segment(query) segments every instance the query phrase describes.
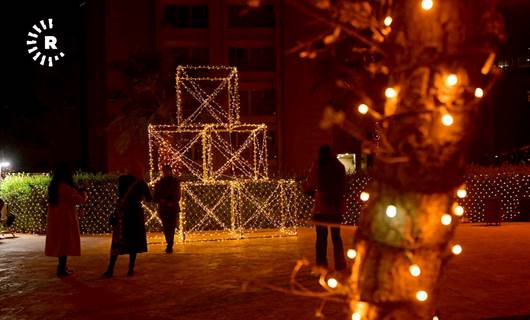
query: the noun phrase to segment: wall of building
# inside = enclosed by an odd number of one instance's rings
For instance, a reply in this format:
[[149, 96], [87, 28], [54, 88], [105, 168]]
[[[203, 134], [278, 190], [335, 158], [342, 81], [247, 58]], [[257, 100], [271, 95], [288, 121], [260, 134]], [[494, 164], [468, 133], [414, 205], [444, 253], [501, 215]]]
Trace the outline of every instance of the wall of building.
[[[106, 3], [106, 58], [107, 66], [113, 62], [131, 56], [134, 52], [147, 49], [156, 51], [161, 60], [163, 73], [172, 74], [178, 64], [213, 65], [234, 65], [238, 67], [241, 105], [241, 123], [265, 123], [269, 130], [269, 164], [271, 176], [282, 175], [303, 175], [314, 160], [319, 146], [326, 143], [338, 146], [336, 152], [350, 151], [349, 138], [340, 133], [320, 129], [319, 124], [324, 107], [328, 104], [333, 87], [329, 85], [316, 85], [322, 65], [318, 65], [316, 60], [300, 59], [297, 54], [285, 54], [289, 48], [321, 31], [321, 26], [315, 25], [312, 19], [304, 16], [296, 9], [282, 0], [263, 1], [261, 14], [250, 11], [243, 0], [181, 0], [136, 1], [114, 0]], [[147, 164], [147, 147], [143, 141], [134, 142], [135, 147], [122, 154], [117, 151], [118, 131], [108, 130], [107, 161], [109, 171], [124, 170], [130, 163], [140, 161]], [[107, 68], [107, 90], [112, 91], [119, 88], [124, 79], [111, 69]], [[110, 101], [107, 105], [107, 117], [111, 120], [121, 106]], [[203, 16], [207, 7], [207, 17]], [[273, 20], [266, 12], [271, 12]], [[175, 119], [166, 119], [169, 123]]]
[[[123, 91], [124, 85], [124, 75], [117, 71], [113, 65], [117, 62], [124, 61], [133, 57], [155, 51], [155, 9], [154, 2], [149, 0], [137, 0], [133, 1], [123, 0], [105, 1], [105, 22], [106, 28], [105, 32], [106, 72], [106, 93], [108, 98], [114, 93]], [[118, 128], [106, 126], [107, 140], [106, 144], [107, 158], [107, 168], [108, 172], [125, 171], [134, 168], [139, 163], [147, 164], [147, 141], [145, 136], [132, 136], [129, 140], [130, 147], [123, 151], [120, 146], [123, 142]], [[116, 117], [122, 105], [111, 99], [107, 99], [107, 123], [112, 122]]]

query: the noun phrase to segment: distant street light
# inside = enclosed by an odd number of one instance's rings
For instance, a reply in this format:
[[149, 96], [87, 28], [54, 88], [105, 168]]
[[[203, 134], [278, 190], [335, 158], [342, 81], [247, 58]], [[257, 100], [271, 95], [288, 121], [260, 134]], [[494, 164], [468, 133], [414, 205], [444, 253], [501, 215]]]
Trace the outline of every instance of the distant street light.
[[2, 168], [6, 168], [10, 166], [10, 163], [5, 161], [1, 161], [3, 162], [0, 162], [0, 179], [2, 179]]

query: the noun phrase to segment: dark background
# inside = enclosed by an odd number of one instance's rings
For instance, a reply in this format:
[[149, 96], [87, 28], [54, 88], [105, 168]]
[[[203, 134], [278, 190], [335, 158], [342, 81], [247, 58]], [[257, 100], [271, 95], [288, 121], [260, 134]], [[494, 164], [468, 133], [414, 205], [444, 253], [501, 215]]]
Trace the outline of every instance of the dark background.
[[[64, 0], [62, 1], [10, 1], [2, 2], [2, 18], [1, 37], [3, 41], [3, 83], [0, 98], [0, 157], [10, 161], [15, 169], [27, 171], [47, 171], [61, 159], [79, 167], [84, 166], [83, 159], [86, 155], [86, 138], [83, 133], [86, 132], [86, 98], [86, 21], [85, 17], [86, 5], [85, 1]], [[26, 44], [27, 34], [41, 19], [53, 18], [54, 34], [58, 39], [58, 48], [65, 53], [64, 57], [55, 63], [53, 67], [42, 66], [32, 59], [33, 54], [28, 53]]]
[[[99, 144], [90, 142], [96, 134], [92, 124], [100, 118], [106, 107], [106, 88], [104, 82], [106, 69], [105, 26], [105, 4], [103, 0], [35, 0], [31, 1], [4, 1], [0, 4], [1, 18], [0, 36], [2, 40], [2, 83], [0, 91], [0, 159], [10, 161], [14, 170], [30, 172], [51, 170], [59, 161], [66, 161], [76, 168], [92, 171], [106, 171], [106, 155], [92, 147]], [[505, 62], [509, 64], [491, 97], [486, 101], [480, 123], [480, 136], [473, 150], [473, 159], [485, 163], [491, 155], [510, 152], [530, 143], [530, 35], [530, 1], [520, 0], [500, 1], [502, 11], [505, 17], [508, 39], [499, 56], [499, 63]], [[27, 52], [26, 38], [33, 25], [46, 18], [53, 18], [55, 34], [58, 38], [58, 45], [66, 54], [53, 68], [44, 67], [35, 62]], [[125, 10], [121, 15], [128, 15]]]

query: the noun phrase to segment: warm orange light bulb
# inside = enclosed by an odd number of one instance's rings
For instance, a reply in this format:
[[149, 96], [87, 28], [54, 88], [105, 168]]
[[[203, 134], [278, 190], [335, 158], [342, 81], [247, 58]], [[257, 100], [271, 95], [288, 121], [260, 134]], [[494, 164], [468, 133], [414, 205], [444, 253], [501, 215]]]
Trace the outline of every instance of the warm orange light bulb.
[[419, 301], [423, 302], [427, 300], [428, 299], [428, 295], [426, 291], [422, 290], [416, 293], [416, 299]]
[[451, 74], [447, 76], [446, 80], [445, 80], [447, 85], [453, 87], [451, 86], [455, 86], [458, 82], [458, 78], [456, 74]]
[[356, 250], [354, 249], [349, 249], [347, 252], [347, 257], [352, 260], [356, 258], [357, 254]]
[[441, 223], [446, 226], [450, 225], [452, 221], [452, 219], [451, 215], [448, 214], [444, 214], [441, 218]]
[[416, 264], [412, 264], [409, 268], [409, 272], [412, 276], [416, 277], [420, 276], [421, 272], [421, 271], [420, 267]]
[[327, 285], [331, 288], [336, 288], [338, 285], [338, 281], [334, 278], [329, 278], [327, 281]]
[[464, 189], [459, 189], [457, 192], [457, 197], [462, 199], [466, 197], [467, 195], [467, 191]]
[[484, 92], [482, 88], [476, 88], [474, 94], [476, 98], [482, 98], [484, 96]]
[[462, 216], [464, 214], [464, 210], [462, 206], [459, 205], [454, 208], [454, 212], [456, 216]]
[[392, 17], [388, 16], [384, 19], [384, 25], [388, 27], [389, 26], [391, 25], [393, 21]]
[[396, 217], [397, 213], [397, 209], [396, 206], [392, 205], [388, 205], [386, 209], [386, 214], [389, 218], [393, 218]]
[[431, 9], [432, 9], [433, 5], [434, 4], [432, 0], [422, 0], [421, 5], [422, 9], [427, 11]]
[[458, 245], [454, 245], [451, 250], [454, 255], [458, 255], [462, 253], [463, 249], [462, 246], [461, 246], [457, 244]]
[[388, 87], [385, 91], [385, 95], [386, 97], [391, 99], [392, 98], [398, 97], [397, 96], [397, 92], [394, 88], [390, 87]]
[[368, 112], [369, 108], [366, 104], [360, 104], [358, 107], [358, 112], [362, 114], [366, 114]]
[[442, 117], [442, 123], [446, 126], [451, 126], [454, 122], [454, 121], [453, 117], [449, 114], [444, 114]]
[[369, 200], [369, 196], [370, 196], [368, 192], [362, 192], [360, 196], [360, 199], [364, 202], [368, 201]]

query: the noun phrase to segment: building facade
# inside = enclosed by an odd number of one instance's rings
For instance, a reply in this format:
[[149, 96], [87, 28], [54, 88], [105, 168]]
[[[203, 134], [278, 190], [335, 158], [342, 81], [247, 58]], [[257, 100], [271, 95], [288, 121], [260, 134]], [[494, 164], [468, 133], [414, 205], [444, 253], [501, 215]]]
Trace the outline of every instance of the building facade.
[[[245, 123], [265, 123], [268, 128], [268, 156], [271, 176], [280, 175], [300, 175], [309, 168], [320, 145], [332, 142], [332, 132], [320, 130], [318, 124], [328, 97], [326, 88], [315, 89], [315, 65], [313, 60], [302, 60], [296, 55], [286, 54], [286, 50], [313, 33], [308, 29], [315, 28], [282, 0], [261, 1], [258, 7], [249, 7], [248, 1], [238, 0], [164, 0], [150, 1], [144, 0], [132, 1], [116, 0], [106, 2], [107, 65], [125, 58], [139, 51], [154, 51], [160, 59], [162, 73], [172, 74], [178, 65], [222, 65], [237, 66], [239, 73], [239, 85], [241, 121]], [[116, 146], [119, 134], [111, 130], [108, 134], [107, 149], [108, 171], [126, 170], [133, 160], [146, 163], [147, 151], [142, 143], [137, 143], [133, 149], [120, 153]], [[112, 92], [121, 85], [119, 78], [113, 71], [107, 70], [107, 89]], [[120, 107], [109, 100], [107, 107], [109, 118]], [[351, 150], [336, 150], [342, 152]]]

